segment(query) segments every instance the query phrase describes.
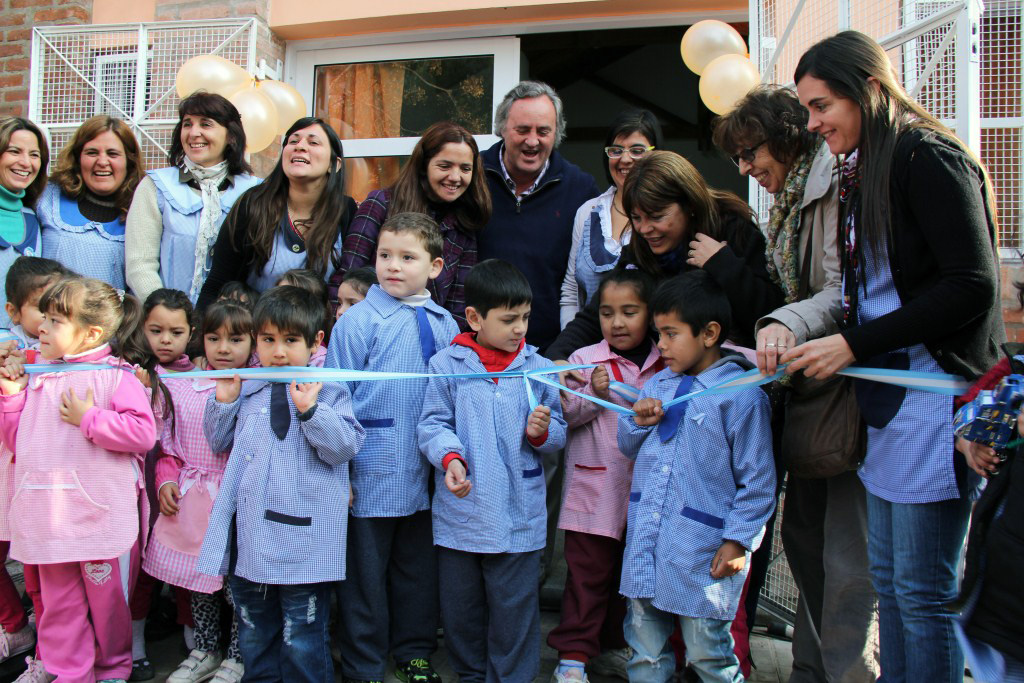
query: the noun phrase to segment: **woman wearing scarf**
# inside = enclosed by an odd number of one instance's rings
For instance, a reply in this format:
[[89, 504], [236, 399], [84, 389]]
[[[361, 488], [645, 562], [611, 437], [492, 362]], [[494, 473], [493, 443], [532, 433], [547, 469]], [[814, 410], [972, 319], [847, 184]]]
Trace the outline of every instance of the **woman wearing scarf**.
[[48, 257], [59, 262], [70, 270], [86, 277], [97, 278], [120, 290], [125, 289], [125, 221], [136, 188], [145, 175], [138, 143], [129, 126], [119, 119], [101, 115], [86, 120], [77, 130], [58, 157], [48, 185], [38, 200], [36, 208], [42, 228], [44, 250]]
[[[732, 157], [742, 175], [755, 179], [774, 199], [767, 228], [767, 267], [772, 279], [784, 289], [786, 304], [757, 322], [757, 359], [761, 372], [774, 374], [779, 356], [796, 345], [837, 331], [842, 317], [842, 294], [837, 241], [838, 174], [834, 156], [819, 136], [806, 130], [807, 111], [790, 89], [779, 86], [762, 86], [749, 93], [734, 110], [719, 120], [714, 131], [715, 144]], [[791, 683], [872, 682], [878, 678], [876, 600], [868, 568], [866, 499], [864, 487], [855, 471], [819, 480], [788, 475], [781, 539], [800, 594], [792, 648], [794, 660]]]
[[143, 301], [152, 291], [164, 287], [185, 291], [195, 303], [211, 266], [211, 253], [226, 215], [241, 194], [258, 183], [244, 157], [246, 143], [239, 112], [226, 98], [199, 91], [181, 101], [179, 108], [179, 121], [172, 134], [169, 156], [171, 166], [149, 172], [137, 188], [127, 219], [125, 239], [127, 285]]
[[[972, 382], [996, 363], [1005, 334], [999, 299], [994, 201], [987, 174], [975, 155], [900, 87], [886, 52], [871, 37], [847, 30], [812, 46], [799, 60], [794, 79], [800, 101], [809, 110], [808, 129], [823, 136], [833, 154], [842, 157], [840, 247], [844, 290], [841, 332], [805, 342], [780, 357], [808, 377], [826, 378], [855, 362], [868, 367], [957, 374]], [[953, 613], [945, 608], [958, 594], [958, 563], [971, 509], [966, 462], [953, 451], [953, 397], [873, 382], [856, 381], [856, 398], [867, 427], [866, 454], [858, 472], [867, 492], [868, 549], [871, 575], [879, 600], [880, 665], [885, 681], [960, 682], [965, 660], [954, 634]]]
[[[0, 272], [5, 275], [11, 264], [20, 256], [42, 256], [42, 243], [38, 221], [32, 207], [45, 186], [46, 181], [45, 172], [49, 159], [49, 153], [46, 139], [38, 127], [29, 120], [18, 117], [0, 117]], [[11, 321], [5, 309], [6, 296], [4, 291], [0, 291], [0, 329], [9, 329]]]

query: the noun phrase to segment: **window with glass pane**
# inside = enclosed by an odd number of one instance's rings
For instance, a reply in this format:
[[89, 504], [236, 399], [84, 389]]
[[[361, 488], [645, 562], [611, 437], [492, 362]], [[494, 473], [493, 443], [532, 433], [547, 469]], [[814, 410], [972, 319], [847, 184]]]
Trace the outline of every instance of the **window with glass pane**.
[[494, 59], [493, 55], [481, 55], [378, 62], [320, 65], [315, 70], [315, 114], [328, 120], [343, 139], [389, 138], [418, 136], [433, 123], [447, 119], [461, 124], [474, 134], [487, 134], [491, 130]]
[[392, 186], [395, 182], [400, 171], [408, 160], [409, 156], [388, 156], [384, 157], [349, 157], [345, 159], [346, 169], [346, 193], [352, 197], [356, 202], [362, 202], [371, 191]]

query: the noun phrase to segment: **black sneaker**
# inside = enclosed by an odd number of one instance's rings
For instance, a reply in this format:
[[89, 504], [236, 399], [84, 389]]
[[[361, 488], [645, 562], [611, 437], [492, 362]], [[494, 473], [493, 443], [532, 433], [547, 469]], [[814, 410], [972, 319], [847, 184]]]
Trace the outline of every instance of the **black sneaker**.
[[396, 675], [398, 679], [404, 683], [442, 683], [442, 679], [433, 669], [428, 660], [424, 659], [414, 659], [406, 663], [396, 663]]
[[146, 681], [155, 678], [155, 669], [151, 662], [147, 659], [143, 658], [132, 662], [132, 669], [128, 681]]

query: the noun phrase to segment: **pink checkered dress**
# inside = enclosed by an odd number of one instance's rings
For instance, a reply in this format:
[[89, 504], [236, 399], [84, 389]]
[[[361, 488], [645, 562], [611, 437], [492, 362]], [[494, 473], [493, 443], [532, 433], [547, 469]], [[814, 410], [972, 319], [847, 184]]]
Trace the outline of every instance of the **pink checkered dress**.
[[164, 380], [172, 395], [175, 413], [173, 435], [170, 420], [165, 424], [161, 435], [160, 446], [165, 455], [157, 465], [157, 488], [168, 481], [176, 481], [182, 494], [179, 513], [170, 517], [161, 514], [155, 523], [143, 563], [143, 569], [152, 576], [176, 586], [203, 593], [213, 593], [222, 587], [224, 579], [199, 573], [196, 568], [198, 557], [217, 493], [221, 484], [230, 452], [215, 453], [209, 448], [203, 429], [203, 419], [209, 398], [215, 390], [216, 382], [203, 379], [174, 379], [172, 375], [163, 375]]
[[[570, 394], [562, 393], [563, 415], [569, 426], [563, 501], [558, 528], [568, 530], [620, 539], [624, 539], [633, 463], [617, 449], [617, 413]], [[616, 354], [604, 340], [597, 344], [577, 350], [569, 358], [570, 364], [601, 364], [608, 370], [610, 378], [638, 388], [664, 367], [654, 344], [642, 368]], [[589, 382], [593, 369], [582, 370], [586, 378], [585, 386], [570, 380], [569, 388], [593, 395]], [[612, 392], [610, 401], [627, 407], [627, 401]]]

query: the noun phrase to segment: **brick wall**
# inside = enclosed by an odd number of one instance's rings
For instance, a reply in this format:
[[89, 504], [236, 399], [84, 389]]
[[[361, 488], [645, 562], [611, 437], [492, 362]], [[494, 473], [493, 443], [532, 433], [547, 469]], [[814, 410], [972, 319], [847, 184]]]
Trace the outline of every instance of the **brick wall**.
[[32, 26], [57, 25], [75, 25], [91, 23], [92, 0], [5, 0], [0, 11], [0, 32], [4, 40], [0, 43], [0, 114], [23, 116], [27, 114], [28, 102], [31, 32]]

